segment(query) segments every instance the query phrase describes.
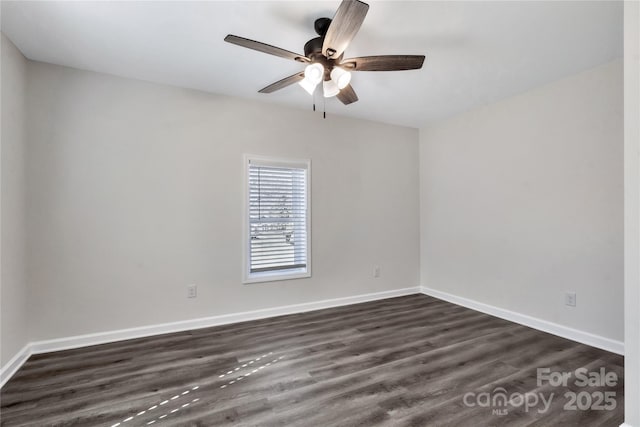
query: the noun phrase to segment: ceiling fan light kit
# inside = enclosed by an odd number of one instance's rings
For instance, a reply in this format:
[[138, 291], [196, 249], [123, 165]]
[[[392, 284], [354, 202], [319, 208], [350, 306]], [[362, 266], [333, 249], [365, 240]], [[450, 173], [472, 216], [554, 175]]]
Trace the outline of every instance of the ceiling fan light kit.
[[350, 83], [351, 79], [351, 73], [347, 71], [342, 68], [336, 66], [330, 71], [331, 80], [335, 82], [339, 89], [343, 89]]
[[312, 63], [305, 68], [305, 78], [312, 83], [317, 85], [323, 78], [325, 71], [322, 65], [318, 63]]
[[323, 83], [323, 94], [325, 98], [329, 98], [335, 96], [340, 92], [340, 88], [338, 86], [333, 80], [329, 79], [330, 80], [325, 80]]
[[298, 83], [309, 95], [313, 95], [315, 91], [318, 84], [318, 82], [311, 82], [309, 79], [305, 78]]
[[303, 72], [299, 72], [276, 82], [260, 90], [259, 93], [271, 93], [297, 82], [311, 96], [314, 92], [321, 81], [325, 98], [336, 96], [343, 104], [347, 105], [357, 101], [358, 97], [350, 84], [351, 80], [351, 71], [392, 71], [420, 69], [424, 63], [425, 55], [390, 55], [362, 57], [343, 59], [345, 50], [360, 28], [368, 11], [369, 5], [359, 0], [343, 0], [332, 19], [320, 18], [315, 21], [314, 28], [319, 37], [309, 40], [304, 46], [304, 55], [299, 54], [260, 42], [233, 35], [227, 35], [224, 40], [230, 43], [265, 53], [308, 64]]
[[323, 80], [324, 74], [324, 69], [322, 65], [318, 63], [312, 63], [305, 68], [304, 79], [299, 82], [299, 85], [304, 89], [311, 95], [313, 95], [318, 84]]

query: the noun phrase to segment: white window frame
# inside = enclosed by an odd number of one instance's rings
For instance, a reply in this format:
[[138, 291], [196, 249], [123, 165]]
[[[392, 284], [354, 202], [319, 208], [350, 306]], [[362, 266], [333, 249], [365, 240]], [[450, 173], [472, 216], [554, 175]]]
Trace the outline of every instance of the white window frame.
[[[244, 154], [244, 179], [243, 216], [244, 220], [243, 233], [243, 265], [242, 282], [246, 284], [286, 280], [306, 278], [311, 277], [311, 167], [311, 163], [310, 159], [298, 159], [280, 158], [257, 155]], [[267, 166], [277, 167], [306, 168], [306, 176], [305, 189], [307, 205], [306, 206], [306, 234], [307, 238], [306, 251], [306, 267], [287, 271], [280, 270], [251, 273], [251, 246], [249, 204], [249, 197], [250, 193], [249, 184], [249, 164], [263, 164]]]

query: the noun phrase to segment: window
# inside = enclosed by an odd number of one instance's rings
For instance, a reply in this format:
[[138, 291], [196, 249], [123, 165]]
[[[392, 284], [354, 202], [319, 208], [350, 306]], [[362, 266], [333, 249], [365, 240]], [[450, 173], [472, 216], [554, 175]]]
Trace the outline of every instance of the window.
[[245, 213], [246, 217], [244, 282], [247, 283], [310, 277], [311, 273], [309, 256], [310, 250], [309, 182], [310, 162], [306, 160], [293, 160], [273, 159], [251, 156], [246, 156], [246, 163], [247, 192]]

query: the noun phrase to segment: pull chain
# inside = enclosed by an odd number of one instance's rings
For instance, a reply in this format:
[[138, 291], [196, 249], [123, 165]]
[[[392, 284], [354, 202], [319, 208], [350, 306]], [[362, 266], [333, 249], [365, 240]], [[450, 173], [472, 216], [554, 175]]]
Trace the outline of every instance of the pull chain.
[[323, 97], [323, 119], [326, 119], [326, 99], [327, 98]]

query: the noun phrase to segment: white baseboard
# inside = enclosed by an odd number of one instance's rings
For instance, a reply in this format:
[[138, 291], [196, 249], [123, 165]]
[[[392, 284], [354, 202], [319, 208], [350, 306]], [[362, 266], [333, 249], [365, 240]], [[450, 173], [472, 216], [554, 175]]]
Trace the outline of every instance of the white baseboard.
[[619, 426], [620, 427], [633, 427], [632, 425], [627, 423], [624, 423]]
[[49, 340], [31, 342], [5, 366], [1, 368], [2, 379], [1, 388], [22, 365], [30, 355], [77, 348], [125, 340], [222, 325], [298, 313], [353, 304], [420, 293], [420, 287], [406, 288], [312, 302], [216, 316], [120, 330], [95, 333]]
[[494, 316], [574, 341], [618, 354], [624, 355], [624, 342], [614, 340], [554, 323], [537, 318], [515, 312], [479, 302], [426, 287], [421, 287], [422, 294], [427, 295]]
[[27, 344], [8, 362], [0, 369], [0, 388], [12, 377], [31, 355], [31, 344]]

